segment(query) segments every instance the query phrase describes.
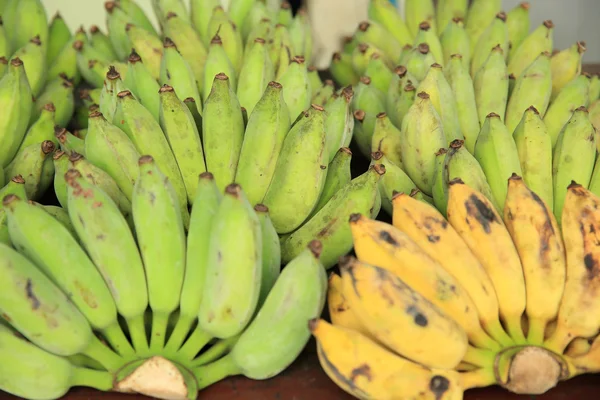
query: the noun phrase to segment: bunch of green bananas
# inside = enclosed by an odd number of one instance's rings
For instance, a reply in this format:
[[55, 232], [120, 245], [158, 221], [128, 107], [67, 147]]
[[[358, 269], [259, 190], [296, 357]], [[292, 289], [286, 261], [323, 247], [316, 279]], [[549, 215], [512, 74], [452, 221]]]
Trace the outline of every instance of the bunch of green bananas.
[[88, 386], [103, 390], [133, 391], [167, 399], [195, 399], [199, 390], [231, 375], [242, 374], [253, 379], [266, 379], [279, 373], [295, 360], [310, 338], [307, 321], [320, 315], [324, 306], [327, 282], [324, 268], [319, 259], [322, 248], [320, 241], [313, 241], [280, 272], [281, 257], [279, 239], [264, 204], [252, 207], [239, 184], [229, 184], [222, 191], [211, 173], [202, 173], [199, 178], [187, 230], [175, 189], [152, 156], [139, 157], [139, 175], [132, 190], [131, 213], [127, 216], [100, 182], [90, 183], [93, 168], [86, 170], [79, 169], [84, 160], [76, 161], [71, 155], [73, 166], [64, 173], [68, 208], [44, 206], [28, 200], [23, 179], [13, 179], [2, 191], [2, 210], [7, 220], [7, 229], [0, 244], [0, 357], [0, 389], [28, 399], [52, 399], [60, 397], [72, 386]]
[[594, 126], [600, 126], [600, 80], [580, 72], [585, 43], [579, 42], [564, 50], [553, 52], [553, 23], [547, 20], [530, 32], [529, 3], [523, 3], [506, 13], [502, 11], [502, 0], [474, 0], [470, 6], [463, 0], [443, 0], [434, 5], [433, 0], [406, 0], [404, 21], [393, 6], [385, 0], [370, 0], [369, 20], [360, 24], [355, 34], [332, 59], [331, 72], [340, 85], [354, 85], [354, 139], [362, 154], [386, 165], [388, 173], [379, 183], [383, 208], [391, 214], [391, 199], [394, 193], [418, 190], [422, 199], [436, 205], [444, 215], [448, 199], [448, 182], [457, 177], [486, 194], [499, 210], [503, 209], [507, 191], [506, 181], [514, 172], [523, 177], [527, 185], [544, 199], [560, 221], [560, 217], [568, 184], [574, 180], [600, 195], [600, 167], [595, 169], [598, 141], [594, 134]]

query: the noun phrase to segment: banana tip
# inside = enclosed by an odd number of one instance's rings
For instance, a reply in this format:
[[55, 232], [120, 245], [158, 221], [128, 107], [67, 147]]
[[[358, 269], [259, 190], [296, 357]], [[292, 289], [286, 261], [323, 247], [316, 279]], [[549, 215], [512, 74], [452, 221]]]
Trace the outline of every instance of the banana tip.
[[376, 151], [371, 153], [371, 159], [378, 161], [379, 160], [383, 157], [384, 153], [380, 151]]
[[351, 224], [356, 223], [362, 219], [362, 214], [358, 213], [354, 213], [350, 215], [349, 220], [349, 221]]
[[2, 203], [4, 207], [6, 207], [13, 203], [13, 202], [21, 200], [17, 195], [13, 194], [8, 194], [2, 199]]
[[227, 194], [236, 197], [236, 198], [240, 196], [242, 189], [240, 185], [236, 183], [230, 183], [232, 184], [227, 185], [225, 189], [225, 194]]
[[419, 25], [419, 29], [421, 30], [428, 31], [431, 27], [430, 23], [427, 21], [422, 21]]
[[458, 185], [456, 184], [464, 185], [464, 181], [460, 178], [458, 177], [449, 181], [449, 186]]
[[140, 157], [138, 161], [138, 165], [142, 165], [149, 164], [153, 163], [154, 161], [153, 157], [150, 155], [144, 155]]
[[418, 45], [418, 50], [421, 54], [425, 54], [429, 53], [430, 49], [429, 45], [426, 43], [422, 43]]
[[44, 140], [41, 145], [41, 149], [44, 155], [47, 155], [53, 152], [55, 148], [55, 146], [54, 142], [48, 140]]
[[11, 182], [18, 184], [25, 184], [25, 181], [22, 175], [19, 174], [11, 178]]
[[254, 206], [254, 210], [257, 212], [262, 213], [268, 213], [269, 211], [268, 207], [266, 205], [262, 204], [257, 204]]
[[569, 185], [568, 185], [567, 189], [577, 189], [582, 187], [583, 186], [579, 184], [575, 181], [573, 179]]
[[316, 259], [319, 259], [321, 255], [323, 248], [321, 241], [317, 240], [313, 240], [308, 244], [308, 248]]
[[131, 91], [127, 90], [122, 90], [124, 91], [120, 91], [117, 95], [118, 98], [124, 98], [132, 95]]
[[199, 176], [200, 179], [213, 180], [214, 180], [214, 176], [211, 172], [205, 171], [206, 172], [202, 172]]
[[372, 167], [376, 173], [380, 176], [384, 175], [386, 173], [386, 169], [384, 165], [382, 164], [376, 164]]
[[319, 319], [317, 318], [313, 318], [308, 321], [308, 328], [311, 333], [315, 331], [317, 328], [319, 323]]

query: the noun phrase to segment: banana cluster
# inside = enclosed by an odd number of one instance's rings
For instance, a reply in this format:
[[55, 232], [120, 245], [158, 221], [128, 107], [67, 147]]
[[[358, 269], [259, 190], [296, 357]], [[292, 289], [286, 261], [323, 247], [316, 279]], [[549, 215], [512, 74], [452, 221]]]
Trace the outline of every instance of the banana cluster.
[[393, 5], [384, 0], [372, 0], [369, 4], [369, 19], [359, 25], [355, 34], [347, 40], [342, 51], [333, 55], [331, 73], [339, 84], [353, 86], [355, 93], [353, 103], [355, 143], [363, 155], [386, 165], [388, 173], [380, 184], [383, 208], [391, 215], [391, 198], [394, 191], [420, 190], [422, 199], [433, 204], [445, 215], [449, 182], [457, 177], [483, 193], [501, 213], [506, 199], [506, 180], [514, 173], [522, 176], [527, 185], [544, 199], [559, 221], [569, 183], [573, 179], [596, 194], [600, 194], [600, 167], [595, 168], [597, 150], [600, 146], [594, 127], [600, 128], [600, 80], [580, 71], [586, 44], [579, 42], [562, 51], [553, 51], [554, 24], [550, 20], [530, 29], [529, 4], [525, 2], [505, 13], [500, 0], [474, 0], [470, 6], [463, 0], [438, 1], [435, 7], [432, 0], [406, 0], [403, 20]]
[[350, 221], [356, 257], [343, 257], [340, 261], [341, 275], [333, 274], [329, 277], [328, 304], [331, 322], [316, 318], [308, 324], [318, 343], [318, 354], [322, 367], [332, 380], [344, 390], [360, 399], [462, 399], [464, 390], [497, 384], [515, 393], [540, 395], [561, 381], [585, 373], [600, 372], [600, 302], [597, 295], [600, 215], [600, 198], [574, 181], [567, 190], [560, 226], [547, 203], [527, 186], [523, 178], [514, 173], [508, 181], [506, 202], [501, 214], [485, 194], [456, 178], [449, 184], [447, 219], [433, 206], [401, 192], [393, 196], [393, 224], [373, 220], [362, 214], [352, 214]]
[[195, 399], [198, 391], [228, 376], [242, 374], [253, 379], [265, 379], [278, 374], [294, 361], [310, 338], [307, 321], [320, 315], [325, 303], [327, 280], [324, 267], [319, 260], [323, 245], [314, 240], [280, 272], [281, 258], [279, 239], [265, 205], [251, 206], [239, 184], [230, 184], [220, 191], [212, 174], [204, 171], [200, 176], [189, 222], [186, 230], [174, 187], [150, 155], [139, 158], [139, 175], [134, 186], [130, 212], [127, 216], [100, 182], [92, 184], [80, 168], [69, 168], [64, 174], [68, 208], [44, 206], [27, 199], [25, 180], [13, 179], [2, 191], [2, 210], [7, 219], [9, 245], [0, 243], [0, 354], [1, 390], [29, 399], [52, 399], [61, 397], [73, 386], [88, 386], [103, 390], [144, 393], [155, 397], [173, 399]]

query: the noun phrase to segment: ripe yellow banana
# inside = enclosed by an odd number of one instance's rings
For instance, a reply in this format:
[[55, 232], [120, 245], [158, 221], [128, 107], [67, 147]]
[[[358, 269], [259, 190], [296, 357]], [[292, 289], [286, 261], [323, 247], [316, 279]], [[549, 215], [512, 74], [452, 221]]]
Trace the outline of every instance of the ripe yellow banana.
[[546, 52], [551, 53], [553, 50], [553, 41], [554, 25], [551, 20], [546, 20], [528, 35], [514, 52], [509, 60], [507, 68], [509, 74], [514, 74], [517, 79], [534, 60], [538, 57], [540, 53]]
[[345, 298], [343, 294], [343, 281], [340, 275], [333, 273], [329, 277], [328, 282], [327, 301], [329, 314], [332, 324], [338, 326], [356, 331], [366, 336], [375, 341], [377, 340], [370, 334], [368, 329], [362, 324], [357, 315], [357, 312]]
[[582, 59], [586, 49], [584, 42], [578, 42], [573, 45], [553, 55], [551, 59], [552, 89], [552, 99], [556, 98], [562, 88], [575, 78], [580, 75], [582, 67]]

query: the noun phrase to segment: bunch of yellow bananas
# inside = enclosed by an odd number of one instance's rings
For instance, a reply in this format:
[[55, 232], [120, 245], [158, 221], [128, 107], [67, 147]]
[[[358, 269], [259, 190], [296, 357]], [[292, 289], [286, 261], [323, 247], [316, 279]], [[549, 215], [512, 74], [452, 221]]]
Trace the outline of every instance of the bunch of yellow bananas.
[[561, 220], [562, 234], [555, 217], [545, 202], [527, 186], [521, 176], [513, 175], [508, 181], [507, 197], [502, 215], [485, 195], [456, 178], [449, 184], [448, 220], [431, 205], [403, 193], [396, 193], [393, 199], [393, 225], [356, 214], [349, 219], [357, 258], [345, 256], [340, 263], [341, 276], [332, 273], [329, 280], [328, 301], [331, 324], [322, 319], [310, 321], [310, 329], [317, 340], [320, 363], [329, 377], [344, 390], [360, 399], [462, 399], [464, 389], [498, 384], [515, 393], [542, 394], [559, 382], [583, 373], [600, 372], [600, 299], [598, 292], [600, 269], [600, 198], [574, 182], [568, 188]]

